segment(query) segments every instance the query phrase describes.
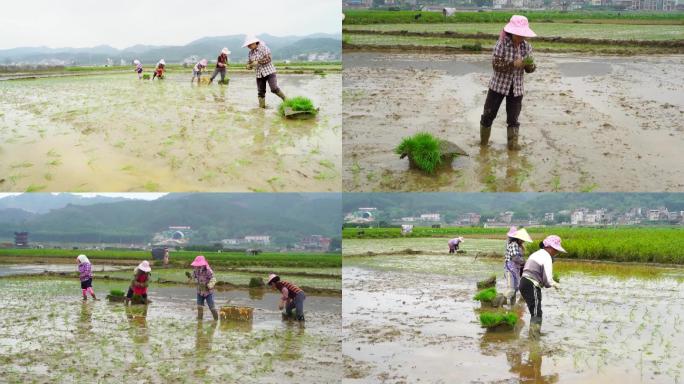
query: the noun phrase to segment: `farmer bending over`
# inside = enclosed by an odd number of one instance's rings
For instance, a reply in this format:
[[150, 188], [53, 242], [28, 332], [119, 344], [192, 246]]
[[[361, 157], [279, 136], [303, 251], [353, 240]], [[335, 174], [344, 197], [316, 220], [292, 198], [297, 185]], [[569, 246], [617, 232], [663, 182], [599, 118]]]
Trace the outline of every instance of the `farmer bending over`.
[[542, 321], [542, 306], [541, 308], [542, 295], [541, 288], [559, 288], [559, 284], [553, 280], [553, 257], [561, 252], [566, 252], [561, 245], [561, 238], [555, 235], [550, 235], [543, 240], [540, 244], [541, 249], [533, 253], [528, 259], [524, 266], [522, 277], [520, 284], [520, 292], [526, 303], [530, 312], [531, 317], [529, 334], [531, 338], [539, 338]]
[[285, 315], [289, 318], [292, 314], [292, 310], [296, 308], [296, 320], [300, 321], [304, 321], [304, 315], [303, 308], [306, 297], [304, 291], [297, 286], [287, 281], [281, 281], [279, 276], [275, 274], [269, 275], [268, 285], [272, 287], [275, 290], [281, 292], [282, 296], [278, 306], [279, 310], [283, 310], [285, 307]]
[[193, 268], [193, 278], [197, 284], [197, 311], [198, 309], [197, 320], [203, 320], [203, 309], [205, 301], [212, 314], [214, 321], [218, 320], [218, 312], [215, 308], [214, 297], [214, 288], [216, 281], [213, 271], [204, 256], [198, 255], [191, 264]]
[[488, 146], [492, 125], [503, 99], [506, 98], [507, 129], [507, 146], [509, 150], [521, 150], [518, 143], [519, 129], [518, 118], [522, 107], [524, 71], [530, 73], [535, 71], [534, 63], [526, 67], [522, 60], [532, 54], [532, 47], [525, 38], [537, 36], [529, 27], [527, 18], [523, 16], [513, 15], [508, 24], [504, 27], [494, 48], [492, 64], [494, 71], [494, 75], [490, 81], [480, 125], [481, 146]]
[[129, 287], [125, 300], [127, 304], [130, 302], [134, 295], [141, 297], [143, 304], [147, 304], [147, 291], [149, 283], [151, 272], [151, 267], [148, 261], [144, 260], [134, 270], [134, 276]]
[[193, 68], [193, 72], [191, 82], [192, 85], [196, 77], [197, 79], [198, 84], [200, 84], [200, 80], [202, 71], [207, 67], [208, 63], [206, 59], [201, 59]]
[[92, 281], [93, 277], [92, 270], [92, 266], [89, 260], [86, 255], [81, 254], [77, 258], [78, 267], [80, 283], [81, 283], [82, 295], [84, 301], [87, 300], [87, 292], [92, 296], [93, 300], [97, 300], [97, 299], [92, 287]]
[[520, 279], [522, 274], [522, 270], [525, 264], [524, 256], [525, 252], [524, 242], [533, 242], [525, 228], [518, 229], [512, 226], [506, 236], [508, 236], [505, 255], [504, 270], [504, 275], [507, 287], [505, 294], [508, 301], [509, 305], [513, 306], [516, 301], [516, 295], [520, 285]]
[[276, 69], [272, 62], [270, 49], [261, 41], [255, 36], [248, 36], [245, 40], [243, 47], [249, 48], [247, 69], [255, 69], [258, 92], [258, 99], [260, 108], [266, 108], [265, 99], [267, 82], [271, 91], [285, 101], [286, 97], [282, 91], [278, 86], [277, 82]]
[[152, 80], [157, 77], [161, 79], [164, 77], [165, 69], [165, 60], [161, 59], [158, 63], [155, 69]]
[[141, 61], [137, 60], [134, 60], [134, 65], [136, 66], [135, 71], [138, 75], [138, 80], [142, 79], [143, 66], [142, 65]]
[[449, 253], [451, 254], [455, 253], [459, 248], [460, 244], [464, 241], [463, 237], [459, 237], [451, 239], [448, 241]]

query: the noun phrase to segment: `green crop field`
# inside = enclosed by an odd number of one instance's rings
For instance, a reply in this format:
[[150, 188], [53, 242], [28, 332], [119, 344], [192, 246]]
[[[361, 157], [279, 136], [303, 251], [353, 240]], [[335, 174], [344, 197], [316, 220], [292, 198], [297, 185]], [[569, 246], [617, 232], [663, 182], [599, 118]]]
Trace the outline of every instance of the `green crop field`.
[[[510, 11], [476, 12], [459, 12], [446, 18], [438, 12], [402, 11], [354, 10], [345, 10], [345, 16], [344, 25], [363, 24], [380, 24], [437, 23], [506, 23], [514, 13]], [[522, 13], [532, 22], [553, 22], [558, 21], [596, 23], [660, 24], [684, 24], [684, 13], [680, 12], [626, 12], [604, 11], [575, 11], [571, 12], [551, 11], [526, 11]], [[415, 20], [415, 15], [419, 13], [423, 16]]]
[[[672, 227], [652, 227], [580, 228], [558, 227], [541, 227], [537, 228], [527, 228], [533, 239], [538, 242], [548, 235], [555, 234], [562, 238], [564, 248], [569, 252], [561, 257], [573, 259], [605, 260], [610, 261], [684, 264], [684, 228]], [[400, 228], [343, 228], [343, 239], [372, 239], [409, 237], [410, 238], [439, 237], [472, 236], [478, 238], [496, 238], [505, 239], [506, 228], [486, 228], [464, 227], [438, 228], [414, 227], [412, 235], [402, 236]], [[533, 243], [526, 249], [529, 254], [538, 249], [537, 244]]]
[[[275, 253], [263, 253], [256, 256], [247, 255], [243, 253], [234, 253], [224, 252], [220, 253], [204, 252], [172, 251], [170, 255], [171, 261], [175, 264], [187, 265], [199, 254], [204, 254], [212, 265], [227, 267], [245, 267], [249, 266], [270, 267], [330, 268], [341, 268], [342, 263], [340, 254]], [[99, 251], [89, 250], [41, 249], [0, 249], [0, 257], [10, 257], [44, 259], [74, 258], [74, 264], [77, 254], [84, 253], [92, 260], [148, 260], [152, 258], [150, 252], [144, 251], [106, 250]]]

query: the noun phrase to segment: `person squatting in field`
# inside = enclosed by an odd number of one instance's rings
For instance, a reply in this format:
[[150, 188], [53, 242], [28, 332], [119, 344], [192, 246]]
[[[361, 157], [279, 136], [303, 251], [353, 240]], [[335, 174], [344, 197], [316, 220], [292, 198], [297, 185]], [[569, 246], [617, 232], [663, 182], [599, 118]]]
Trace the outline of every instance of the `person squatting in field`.
[[266, 46], [264, 42], [259, 39], [255, 36], [247, 36], [242, 47], [249, 49], [247, 69], [254, 69], [256, 74], [256, 79], [258, 94], [259, 108], [266, 108], [265, 98], [266, 94], [266, 84], [268, 83], [270, 90], [284, 101], [286, 100], [286, 96], [279, 87], [277, 81], [276, 69], [272, 62], [271, 53], [270, 49]]
[[157, 77], [161, 79], [164, 77], [165, 70], [165, 66], [166, 64], [164, 59], [161, 59], [157, 64], [157, 65], [154, 72], [152, 80]]
[[198, 255], [191, 264], [193, 271], [192, 277], [196, 281], [197, 287], [197, 319], [202, 321], [203, 315], [204, 303], [206, 303], [212, 314], [214, 321], [218, 321], [219, 315], [215, 307], [214, 298], [214, 287], [217, 281], [211, 268], [206, 258], [202, 255]]
[[135, 61], [134, 59], [134, 65], [136, 66], [135, 71], [138, 75], [138, 80], [142, 79], [143, 66], [142, 65], [141, 61], [136, 59]]
[[464, 238], [462, 237], [455, 237], [457, 238], [450, 239], [448, 242], [449, 253], [452, 254], [456, 252], [459, 248], [460, 244], [464, 242]]
[[202, 59], [198, 62], [197, 62], [193, 68], [192, 79], [191, 78], [191, 83], [192, 85], [195, 79], [196, 77], [197, 79], [197, 83], [200, 84], [201, 75], [203, 70], [207, 67], [208, 63], [207, 59]]
[[141, 297], [143, 303], [147, 304], [148, 300], [147, 295], [147, 291], [151, 274], [151, 267], [148, 261], [144, 260], [134, 270], [134, 276], [129, 287], [127, 294], [125, 299], [126, 303], [130, 302], [134, 295]]
[[229, 62], [228, 56], [232, 53], [227, 47], [224, 47], [218, 56], [216, 66], [212, 75], [210, 78], [209, 83], [210, 85], [214, 81], [215, 77], [220, 74], [221, 79], [221, 83], [223, 83], [225, 79]]
[[299, 321], [304, 321], [304, 302], [306, 296], [303, 290], [294, 284], [286, 281], [281, 281], [279, 276], [275, 274], [270, 274], [267, 285], [271, 287], [282, 294], [278, 307], [281, 310], [285, 309], [283, 315], [289, 318], [292, 316], [292, 310], [296, 308], [296, 314], [295, 319]]
[[559, 253], [566, 253], [565, 249], [561, 246], [561, 238], [555, 235], [550, 235], [541, 242], [539, 250], [530, 255], [524, 266], [520, 286], [520, 292], [528, 307], [531, 316], [529, 334], [531, 338], [537, 338], [541, 335], [542, 315], [542, 293], [541, 288], [548, 288], [552, 287], [559, 289], [559, 284], [553, 280], [553, 258]]
[[522, 106], [524, 72], [531, 73], [537, 69], [533, 63], [526, 65], [523, 60], [532, 54], [532, 46], [525, 38], [537, 36], [530, 28], [526, 16], [513, 15], [502, 31], [493, 51], [493, 58], [492, 63], [494, 74], [489, 83], [483, 112], [480, 122], [480, 145], [484, 147], [488, 145], [493, 122], [504, 98], [506, 99], [507, 128], [507, 149], [516, 151], [521, 149], [518, 142], [520, 125], [518, 119]]
[[93, 300], [97, 300], [96, 296], [92, 287], [92, 278], [93, 280], [92, 266], [88, 258], [83, 253], [77, 257], [78, 268], [83, 300], [87, 300], [87, 292], [92, 296]]
[[506, 290], [504, 294], [510, 306], [514, 305], [516, 301], [516, 295], [519, 288], [522, 271], [525, 264], [524, 256], [525, 252], [524, 242], [533, 242], [525, 228], [518, 229], [511, 227], [507, 234], [507, 240], [504, 265], [504, 275], [506, 283]]

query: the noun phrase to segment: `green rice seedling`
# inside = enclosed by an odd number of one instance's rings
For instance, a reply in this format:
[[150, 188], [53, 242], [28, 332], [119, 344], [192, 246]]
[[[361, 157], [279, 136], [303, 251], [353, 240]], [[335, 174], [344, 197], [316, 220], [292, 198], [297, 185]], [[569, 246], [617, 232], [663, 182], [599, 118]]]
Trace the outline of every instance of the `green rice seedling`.
[[480, 322], [482, 326], [488, 328], [492, 328], [501, 325], [506, 325], [512, 327], [516, 325], [518, 321], [518, 317], [515, 313], [511, 312], [499, 313], [501, 312], [484, 312], [479, 315]]
[[420, 169], [429, 174], [433, 174], [435, 170], [442, 162], [440, 146], [440, 140], [430, 134], [425, 132], [421, 132], [411, 137], [407, 137], [403, 138], [401, 143], [395, 148], [395, 152], [403, 157], [408, 156], [410, 160]]
[[553, 275], [553, 279], [556, 283], [560, 283], [560, 278], [558, 273], [556, 272], [554, 272]]
[[314, 106], [312, 101], [308, 98], [300, 96], [290, 98], [282, 102], [279, 107], [279, 112], [281, 116], [286, 117], [286, 108], [290, 109], [294, 112], [305, 112], [314, 116], [317, 115], [318, 111]]
[[478, 289], [482, 290], [487, 288], [494, 287], [496, 284], [496, 275], [491, 275], [491, 276], [484, 280], [480, 281], [476, 283]]
[[150, 75], [148, 74], [143, 74], [142, 79], [144, 80], [148, 80], [150, 79]]
[[534, 65], [534, 60], [533, 56], [529, 55], [523, 59], [523, 65], [527, 67], [527, 66], [531, 66]]
[[481, 43], [477, 42], [478, 43], [470, 44], [463, 44], [461, 48], [464, 50], [469, 51], [473, 51], [477, 52], [482, 51], [482, 47]]
[[123, 297], [124, 295], [125, 294], [123, 290], [117, 289], [113, 289], [111, 290], [110, 291], [110, 295], [116, 297]]
[[474, 300], [481, 301], [490, 301], [494, 299], [496, 297], [497, 293], [496, 288], [492, 287], [493, 288], [489, 288], [479, 291], [473, 298]]

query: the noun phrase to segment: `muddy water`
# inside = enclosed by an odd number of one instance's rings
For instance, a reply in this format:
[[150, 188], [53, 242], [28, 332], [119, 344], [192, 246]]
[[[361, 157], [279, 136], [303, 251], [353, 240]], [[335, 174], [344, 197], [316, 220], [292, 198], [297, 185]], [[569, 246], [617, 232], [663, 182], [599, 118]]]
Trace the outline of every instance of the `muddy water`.
[[[684, 81], [678, 74], [684, 65], [683, 56], [590, 57], [536, 53], [537, 71], [525, 77], [526, 92], [520, 117], [522, 151], [515, 153], [506, 150], [505, 107], [501, 108], [493, 127], [490, 149], [481, 150], [479, 146], [479, 121], [491, 72], [489, 55], [458, 55], [349, 52], [344, 58], [343, 120], [344, 184], [347, 191], [683, 191], [684, 169], [673, 165], [684, 161], [683, 153], [679, 150], [684, 144], [684, 99], [681, 94]], [[420, 131], [426, 131], [459, 144], [471, 156], [458, 158], [452, 164], [431, 177], [408, 167], [408, 161], [399, 159], [392, 151], [402, 138]]]
[[[129, 308], [103, 300], [82, 302], [77, 281], [29, 278], [6, 278], [0, 280], [4, 296], [0, 310], [0, 343], [2, 372], [9, 382], [101, 382], [233, 382], [268, 383], [276, 382], [333, 383], [342, 375], [340, 332], [340, 299], [310, 296], [305, 303], [306, 325], [302, 328], [295, 322], [283, 322], [276, 307], [278, 296], [270, 293], [263, 296], [250, 296], [247, 291], [223, 291], [216, 294], [217, 305], [245, 305], [254, 307], [254, 321], [250, 324], [223, 322], [217, 325], [209, 320], [210, 314], [205, 312], [205, 321], [197, 323], [193, 289], [151, 286], [149, 294], [153, 302], [146, 310], [141, 305]], [[102, 298], [109, 289], [121, 286], [96, 280], [94, 288]]]
[[[41, 274], [45, 272], [65, 272], [72, 273], [78, 270], [75, 265], [53, 264], [42, 264], [28, 265], [24, 264], [20, 265], [12, 264], [0, 265], [0, 277], [16, 275], [30, 275]], [[107, 266], [98, 266], [94, 272], [103, 271], [101, 272], [118, 271], [124, 268], [120, 267], [105, 265]]]
[[280, 86], [288, 96], [304, 95], [311, 98], [321, 110], [317, 119], [310, 121], [291, 121], [281, 118], [277, 112], [280, 99], [269, 93], [267, 97], [268, 110], [258, 109], [254, 78], [246, 74], [233, 74], [229, 86], [190, 86], [189, 75], [170, 74], [166, 81], [137, 81], [134, 75], [109, 75], [0, 82], [0, 191], [42, 190], [47, 191], [332, 191], [340, 189], [341, 149], [341, 104], [339, 98], [341, 75], [331, 74], [326, 76], [285, 74], [279, 77]]
[[415, 382], [458, 383], [682, 383], [684, 371], [684, 337], [681, 333], [684, 315], [684, 269], [648, 267], [649, 273], [641, 273], [644, 268], [611, 264], [605, 269], [603, 263], [593, 264], [557, 261], [562, 289], [543, 291], [544, 322], [541, 341], [531, 341], [528, 337], [529, 314], [523, 305], [513, 307], [522, 317], [514, 332], [486, 333], [478, 324], [479, 305], [472, 301], [476, 281], [495, 273], [498, 278], [497, 289], [502, 290], [501, 261], [481, 257], [430, 255], [413, 255], [345, 258], [343, 311], [345, 376], [348, 383], [411, 383]]

